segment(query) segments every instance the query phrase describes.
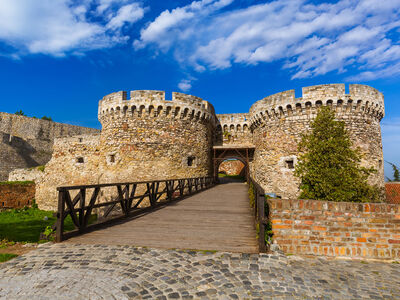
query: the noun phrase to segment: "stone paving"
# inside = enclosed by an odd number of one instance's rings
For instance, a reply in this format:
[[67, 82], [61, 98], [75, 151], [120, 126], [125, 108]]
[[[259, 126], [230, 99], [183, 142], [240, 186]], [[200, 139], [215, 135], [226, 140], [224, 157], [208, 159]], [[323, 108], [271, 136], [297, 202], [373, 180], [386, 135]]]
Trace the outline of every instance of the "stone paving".
[[230, 299], [400, 299], [400, 264], [384, 262], [341, 260], [331, 260], [324, 258], [305, 258], [277, 253], [269, 254], [246, 254], [205, 251], [173, 250], [162, 250], [129, 246], [63, 244], [48, 244], [6, 263], [0, 264], [0, 299]]

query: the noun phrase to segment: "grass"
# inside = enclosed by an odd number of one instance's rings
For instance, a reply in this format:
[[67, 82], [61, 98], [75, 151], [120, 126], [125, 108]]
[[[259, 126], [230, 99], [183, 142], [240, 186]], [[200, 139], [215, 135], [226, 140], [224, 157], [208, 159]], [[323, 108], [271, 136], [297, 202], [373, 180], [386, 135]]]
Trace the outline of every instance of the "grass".
[[230, 175], [222, 173], [220, 173], [219, 172], [218, 177], [223, 178], [230, 178], [244, 180], [246, 179], [242, 176], [238, 175]]
[[35, 183], [32, 181], [2, 181], [4, 182], [0, 182], [0, 185], [30, 185]]
[[[53, 215], [53, 211], [46, 211], [35, 208], [26, 208], [24, 209], [13, 209], [0, 212], [0, 240], [6, 240], [16, 242], [25, 242], [34, 243], [39, 242], [40, 233], [44, 231], [47, 226], [51, 226], [55, 223], [56, 219]], [[64, 231], [69, 231], [75, 228], [69, 215], [64, 222]], [[92, 215], [89, 221], [89, 224], [94, 222], [98, 217], [96, 215]]]
[[9, 260], [18, 256], [17, 254], [5, 253], [0, 253], [0, 263], [3, 262], [5, 262]]

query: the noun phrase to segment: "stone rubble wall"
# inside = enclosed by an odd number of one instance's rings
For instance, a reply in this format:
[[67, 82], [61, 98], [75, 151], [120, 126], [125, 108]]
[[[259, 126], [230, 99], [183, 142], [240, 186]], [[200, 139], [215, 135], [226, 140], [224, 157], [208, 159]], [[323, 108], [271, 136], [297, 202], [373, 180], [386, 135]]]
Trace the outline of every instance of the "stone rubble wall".
[[179, 93], [173, 93], [173, 101], [164, 100], [164, 92], [154, 91], [132, 91], [130, 100], [126, 100], [126, 92], [113, 93], [104, 97], [99, 103], [99, 119], [102, 125], [101, 135], [81, 136], [64, 139], [57, 139], [55, 143], [53, 157], [46, 166], [44, 179], [39, 183], [36, 196], [39, 207], [53, 210], [57, 208], [57, 197], [56, 190], [57, 186], [139, 181], [212, 176], [212, 144], [216, 121], [213, 106], [207, 102], [196, 97]]
[[370, 183], [383, 188], [384, 184], [383, 155], [382, 148], [380, 122], [384, 115], [383, 95], [373, 88], [361, 85], [350, 85], [350, 95], [345, 95], [345, 86], [341, 84], [333, 84], [308, 87], [303, 88], [303, 98], [295, 98], [293, 90], [283, 92], [265, 98], [253, 104], [250, 110], [251, 127], [255, 149], [254, 159], [251, 170], [253, 178], [269, 193], [275, 193], [284, 198], [296, 198], [299, 194], [299, 181], [293, 174], [294, 169], [288, 168], [287, 161], [292, 161], [296, 165], [298, 153], [297, 145], [301, 139], [302, 134], [310, 130], [310, 124], [317, 115], [318, 107], [324, 105], [329, 106], [335, 111], [337, 119], [345, 122], [348, 131], [355, 147], [359, 147], [363, 154], [362, 165], [375, 168], [378, 172], [370, 176]]
[[272, 224], [273, 240], [285, 253], [342, 257], [384, 259], [400, 259], [400, 205], [396, 204], [376, 203], [355, 203], [312, 200], [272, 199], [267, 199], [270, 213], [269, 218]]
[[244, 164], [239, 160], [228, 160], [224, 161], [220, 164], [218, 172], [227, 174], [228, 175], [238, 175], [245, 176]]
[[25, 206], [31, 206], [33, 201], [35, 197], [35, 183], [13, 183], [11, 184], [0, 184], [0, 209], [11, 208], [22, 208]]
[[28, 168], [16, 169], [10, 172], [9, 176], [8, 181], [30, 181], [37, 182], [41, 180], [44, 175], [44, 171], [37, 167], [31, 167], [33, 168]]
[[250, 122], [248, 113], [237, 113], [235, 114], [217, 114], [216, 116], [219, 122], [216, 129], [216, 133], [215, 138], [214, 145], [223, 146], [229, 145], [230, 146], [238, 146], [253, 145], [252, 134], [250, 130]]
[[55, 122], [0, 112], [0, 180], [7, 180], [9, 173], [13, 170], [19, 168], [27, 168], [44, 165], [50, 160], [52, 153], [52, 148], [54, 139], [60, 137], [64, 137], [87, 133], [95, 133], [99, 130], [66, 124], [57, 123]]

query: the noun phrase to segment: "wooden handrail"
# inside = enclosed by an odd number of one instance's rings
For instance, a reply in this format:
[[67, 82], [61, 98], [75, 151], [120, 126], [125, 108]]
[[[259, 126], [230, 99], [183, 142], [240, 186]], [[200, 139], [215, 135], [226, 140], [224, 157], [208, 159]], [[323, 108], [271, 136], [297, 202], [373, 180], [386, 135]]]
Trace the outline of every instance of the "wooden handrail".
[[[113, 183], [73, 186], [63, 186], [57, 188], [58, 194], [58, 204], [57, 221], [55, 226], [56, 232], [56, 242], [60, 242], [69, 237], [80, 234], [120, 219], [129, 217], [143, 213], [203, 190], [209, 188], [215, 184], [214, 177], [198, 177], [196, 178], [187, 178], [147, 181]], [[107, 207], [101, 219], [95, 224], [88, 225], [93, 208]], [[101, 194], [103, 188], [109, 188], [116, 187], [115, 195], [111, 200], [97, 203]], [[64, 223], [65, 219], [69, 214], [76, 229], [69, 232], [64, 232]], [[115, 207], [120, 207], [122, 213], [110, 218], [108, 217]], [[139, 208], [139, 206], [146, 198], [149, 200], [149, 207]], [[77, 195], [72, 199], [70, 191], [78, 191]], [[143, 186], [144, 192], [138, 193], [138, 186]], [[160, 200], [164, 194], [166, 199]]]

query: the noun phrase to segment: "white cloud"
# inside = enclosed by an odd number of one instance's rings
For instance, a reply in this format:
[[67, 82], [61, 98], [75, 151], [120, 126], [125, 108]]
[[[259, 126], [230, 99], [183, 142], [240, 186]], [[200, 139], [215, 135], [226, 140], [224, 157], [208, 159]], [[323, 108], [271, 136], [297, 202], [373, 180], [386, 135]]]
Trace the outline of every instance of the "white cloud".
[[[135, 48], [138, 49], [142, 48], [149, 43], [158, 43], [159, 46], [163, 48], [168, 48], [175, 41], [168, 39], [177, 34], [185, 38], [185, 32], [180, 33], [176, 32], [172, 36], [169, 32], [175, 28], [179, 28], [180, 24], [185, 26], [188, 22], [196, 22], [196, 19], [207, 16], [212, 13], [232, 3], [234, 0], [202, 0], [200, 1], [195, 1], [188, 5], [183, 7], [176, 8], [170, 11], [168, 10], [163, 11], [159, 16], [144, 29], [141, 32], [140, 40], [136, 40], [134, 43]], [[190, 36], [186, 35], [186, 39]]]
[[[383, 1], [369, 0], [342, 0], [335, 3], [325, 3], [311, 4], [305, 0], [278, 0], [250, 6], [245, 8], [220, 11], [220, 8], [226, 8], [232, 1], [203, 0], [195, 1], [188, 5], [163, 12], [141, 32], [140, 38], [134, 42], [135, 49], [149, 48], [166, 52], [171, 51], [180, 63], [187, 64], [197, 70], [230, 68], [233, 63], [250, 64], [266, 63], [281, 60], [285, 68], [292, 70], [294, 78], [316, 76], [333, 71], [344, 72], [349, 68], [358, 69], [360, 73], [372, 71], [380, 77], [390, 76], [395, 73], [392, 64], [400, 61], [399, 33], [393, 34], [400, 26], [400, 0]], [[363, 75], [365, 79], [369, 75]]]
[[178, 85], [179, 89], [185, 92], [191, 89], [192, 87], [191, 81], [186, 79], [182, 80], [181, 80]]
[[[92, 16], [97, 13], [97, 9], [107, 1], [90, 0], [80, 1], [80, 5], [75, 5], [73, 1], [67, 0], [43, 0], [39, 1], [23, 0], [1, 0], [0, 5], [0, 41], [13, 48], [9, 56], [23, 55], [30, 53], [39, 53], [62, 56], [68, 53], [75, 53], [80, 54], [89, 50], [111, 47], [117, 44], [126, 42], [129, 37], [122, 35], [120, 30], [123, 25], [132, 23], [143, 17], [143, 9], [139, 3], [120, 4], [128, 1], [110, 1], [119, 7], [115, 16], [109, 17], [110, 13], [102, 15], [96, 15], [96, 22]], [[108, 6], [101, 10], [104, 13]]]
[[129, 24], [133, 23], [143, 18], [145, 10], [138, 3], [133, 3], [121, 7], [116, 14], [116, 15], [111, 18], [106, 27], [108, 28], [115, 29], [121, 28], [124, 24], [128, 23]]

